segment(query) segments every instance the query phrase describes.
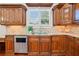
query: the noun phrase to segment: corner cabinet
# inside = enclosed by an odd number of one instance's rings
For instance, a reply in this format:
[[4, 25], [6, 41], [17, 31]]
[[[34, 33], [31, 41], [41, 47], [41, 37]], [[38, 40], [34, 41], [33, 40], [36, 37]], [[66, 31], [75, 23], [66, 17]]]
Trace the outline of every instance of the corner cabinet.
[[[68, 25], [72, 24], [73, 20], [73, 5], [71, 4], [62, 4], [62, 7], [60, 4], [58, 5], [53, 9], [54, 13], [54, 25]], [[60, 8], [59, 9], [59, 7], [60, 7]]]
[[25, 7], [21, 5], [0, 5], [0, 24], [5, 25], [25, 25], [25, 21], [26, 11]]

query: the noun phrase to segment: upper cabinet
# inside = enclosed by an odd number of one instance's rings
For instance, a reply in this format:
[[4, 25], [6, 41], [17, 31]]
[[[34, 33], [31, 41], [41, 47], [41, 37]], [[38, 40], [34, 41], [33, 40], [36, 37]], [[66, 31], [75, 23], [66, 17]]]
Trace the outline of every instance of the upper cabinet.
[[53, 12], [54, 10], [54, 25], [65, 25], [72, 24], [73, 20], [73, 16], [72, 18], [73, 14], [73, 11], [72, 13], [73, 7], [72, 9], [73, 5], [71, 4], [58, 4], [58, 5], [54, 7]]
[[26, 14], [26, 10], [24, 6], [20, 5], [0, 5], [0, 24], [5, 25], [25, 25], [25, 21], [26, 17], [25, 19]]
[[61, 14], [59, 9], [58, 8], [54, 8], [53, 12], [54, 10], [53, 14], [54, 14], [53, 18], [54, 17], [53, 23], [54, 25], [58, 25], [62, 24], [61, 17], [60, 19]]

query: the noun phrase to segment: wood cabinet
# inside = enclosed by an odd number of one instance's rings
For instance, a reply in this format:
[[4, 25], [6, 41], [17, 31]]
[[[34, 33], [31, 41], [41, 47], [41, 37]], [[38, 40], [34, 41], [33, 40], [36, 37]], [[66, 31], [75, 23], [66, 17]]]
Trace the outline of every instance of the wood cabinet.
[[73, 8], [72, 4], [64, 4], [64, 5], [60, 10], [62, 13], [61, 17], [62, 15], [62, 22], [65, 26], [66, 25], [72, 24], [73, 20], [73, 10], [72, 6]]
[[79, 42], [78, 38], [70, 36], [65, 36], [67, 35], [63, 36], [65, 35], [55, 35], [57, 36], [52, 36], [52, 54], [50, 55], [59, 56], [79, 56], [79, 51], [78, 53], [79, 47]]
[[29, 50], [28, 48], [29, 51], [29, 54], [27, 55], [39, 55], [39, 37], [37, 36], [29, 36], [29, 44], [28, 42], [29, 46]]
[[79, 56], [79, 38], [73, 38], [75, 39], [74, 43], [75, 41], [75, 50], [74, 53], [75, 51], [75, 56]]
[[[53, 35], [52, 37], [51, 36], [31, 36], [29, 37], [29, 55], [33, 55], [36, 56], [36, 55], [40, 55], [40, 56], [49, 56], [49, 55], [52, 55], [52, 56], [74, 56], [74, 55], [78, 55], [78, 52], [77, 51], [78, 51], [78, 48], [77, 48], [79, 46], [78, 43], [76, 43], [75, 39], [74, 39], [74, 37], [71, 37], [71, 36], [66, 36], [66, 35]], [[75, 43], [76, 43], [76, 44]], [[75, 46], [76, 45], [76, 46]]]
[[64, 56], [66, 51], [65, 48], [66, 50], [66, 37], [63, 35], [59, 35], [57, 36], [52, 36], [52, 48], [51, 46], [52, 50], [52, 55], [57, 56]]
[[[79, 38], [74, 37], [65, 35], [55, 35], [51, 36], [28, 36], [29, 40], [28, 38], [28, 53], [26, 54], [18, 54], [20, 53], [16, 54], [14, 55], [22, 55], [37, 56], [51, 56], [49, 55], [54, 56], [79, 56]], [[5, 41], [5, 55], [8, 56], [13, 56], [14, 54], [14, 44], [13, 40], [14, 38], [13, 37], [15, 36], [6, 36]]]
[[[25, 8], [22, 8], [22, 6], [17, 5], [19, 6], [16, 5], [14, 6], [8, 6], [10, 7], [6, 6], [0, 6], [0, 24], [9, 25], [25, 25], [25, 18], [26, 14], [25, 16], [26, 10]], [[17, 6], [17, 7], [16, 8], [16, 6]]]
[[58, 5], [56, 5], [58, 6], [54, 8], [54, 25], [69, 25], [73, 23], [73, 10], [72, 6], [73, 8], [72, 4], [69, 4], [65, 3], [67, 4], [62, 4], [62, 6], [61, 8], [58, 7], [61, 6], [60, 4]]
[[66, 41], [67, 39], [67, 43], [65, 44], [67, 44], [66, 53], [65, 52], [66, 56], [74, 56], [75, 54], [75, 38], [71, 36], [67, 36]]
[[45, 55], [49, 56], [51, 51], [50, 50], [51, 46], [50, 48], [51, 44], [51, 37], [49, 36], [44, 36], [40, 37], [39, 41], [40, 39], [40, 55], [44, 55], [47, 56]]
[[53, 14], [54, 20], [53, 19], [54, 23], [53, 21], [54, 24], [52, 25], [61, 25], [62, 23], [60, 10], [61, 9], [55, 8], [54, 7], [53, 12], [54, 16]]
[[38, 55], [43, 56], [51, 56], [49, 55], [56, 56], [72, 56], [79, 55], [78, 49], [79, 50], [78, 46], [79, 48], [78, 39], [71, 36], [63, 35], [54, 35], [52, 36], [30, 36], [29, 39], [29, 50], [28, 54], [30, 55], [34, 55], [34, 56]]
[[29, 54], [27, 55], [40, 55], [44, 56], [48, 55], [46, 56], [50, 55], [50, 43], [51, 43], [50, 39], [51, 41], [50, 36], [29, 36]]
[[6, 36], [5, 43], [5, 48], [6, 50], [5, 55], [8, 56], [13, 56], [14, 54], [14, 46], [13, 42], [14, 38], [13, 37], [15, 36]]

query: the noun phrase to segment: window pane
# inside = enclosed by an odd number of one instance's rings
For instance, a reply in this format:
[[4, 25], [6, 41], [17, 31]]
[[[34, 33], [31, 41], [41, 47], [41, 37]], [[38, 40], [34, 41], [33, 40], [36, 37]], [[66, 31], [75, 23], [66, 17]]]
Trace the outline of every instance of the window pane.
[[29, 15], [31, 19], [32, 18], [38, 18], [39, 16], [39, 11], [33, 11], [31, 10]]
[[31, 9], [29, 12], [29, 20], [30, 22], [28, 23], [33, 24], [36, 25], [34, 24], [39, 24], [39, 11], [35, 9]]
[[41, 24], [49, 24], [49, 12], [47, 11], [41, 11]]
[[37, 19], [33, 18], [31, 19], [30, 20], [30, 24], [35, 24], [33, 25], [38, 24], [39, 24], [39, 20], [40, 19], [36, 18]]

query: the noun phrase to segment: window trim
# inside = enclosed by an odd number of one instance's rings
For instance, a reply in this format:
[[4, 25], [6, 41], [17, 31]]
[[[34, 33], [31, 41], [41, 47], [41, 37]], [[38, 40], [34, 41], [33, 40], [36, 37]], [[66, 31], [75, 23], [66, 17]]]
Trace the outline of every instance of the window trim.
[[31, 25], [34, 27], [39, 27], [37, 26], [41, 27], [39, 26], [48, 27], [52, 27], [53, 20], [52, 22], [53, 18], [52, 17], [53, 14], [52, 11], [50, 7], [29, 7], [27, 10], [26, 15], [27, 13], [27, 19], [26, 23], [28, 27], [29, 26], [29, 22], [28, 18], [29, 20], [29, 15], [28, 14], [30, 13], [28, 13], [29, 9], [33, 9], [44, 10], [48, 10], [49, 12], [49, 25], [45, 25], [41, 24], [37, 25]]

